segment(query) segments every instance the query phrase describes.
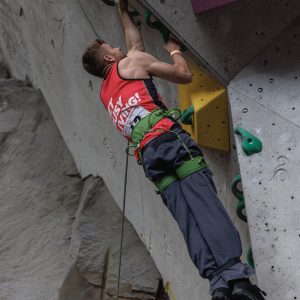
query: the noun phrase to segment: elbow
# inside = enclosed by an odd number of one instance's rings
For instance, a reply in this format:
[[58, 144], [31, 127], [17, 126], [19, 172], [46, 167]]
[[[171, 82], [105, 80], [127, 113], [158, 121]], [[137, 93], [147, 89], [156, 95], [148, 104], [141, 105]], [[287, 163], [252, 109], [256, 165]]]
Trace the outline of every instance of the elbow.
[[185, 76], [182, 78], [182, 82], [180, 83], [184, 84], [188, 84], [191, 83], [193, 78], [192, 77], [192, 73], [189, 72], [183, 75]]
[[189, 73], [187, 76], [187, 83], [191, 83], [193, 79], [193, 77], [192, 73]]

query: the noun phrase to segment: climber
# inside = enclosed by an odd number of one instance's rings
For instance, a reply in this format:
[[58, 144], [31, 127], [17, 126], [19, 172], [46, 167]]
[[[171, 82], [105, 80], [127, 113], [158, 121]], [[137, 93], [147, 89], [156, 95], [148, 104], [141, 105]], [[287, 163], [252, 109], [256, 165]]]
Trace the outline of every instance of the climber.
[[210, 281], [210, 290], [213, 300], [264, 300], [263, 292], [255, 285], [250, 282], [249, 277], [255, 272], [250, 266], [241, 262], [240, 257], [242, 252], [239, 234], [217, 196], [215, 186], [212, 180], [212, 173], [205, 164], [201, 150], [186, 132], [181, 127], [171, 110], [169, 111], [158, 93], [152, 80], [152, 76], [158, 77], [174, 83], [186, 84], [192, 82], [192, 75], [181, 52], [181, 48], [175, 40], [171, 39], [164, 47], [173, 60], [173, 64], [165, 63], [145, 52], [142, 36], [128, 12], [128, 5], [127, 0], [119, 0], [118, 9], [125, 34], [125, 40], [128, 51], [126, 55], [120, 48], [116, 48], [101, 40], [96, 40], [87, 47], [82, 58], [83, 67], [89, 73], [103, 79], [100, 95], [101, 100], [113, 121], [115, 127], [130, 141], [136, 146], [136, 155], [139, 163], [143, 165], [146, 176], [154, 183], [159, 190], [163, 201], [177, 222], [184, 236], [191, 259], [199, 271], [200, 275]]

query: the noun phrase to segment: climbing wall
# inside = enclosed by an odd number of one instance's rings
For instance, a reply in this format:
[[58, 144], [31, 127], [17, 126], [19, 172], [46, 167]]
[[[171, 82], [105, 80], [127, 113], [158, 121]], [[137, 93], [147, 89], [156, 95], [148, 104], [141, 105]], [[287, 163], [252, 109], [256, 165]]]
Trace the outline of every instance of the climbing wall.
[[211, 9], [219, 7], [232, 2], [237, 1], [235, 0], [196, 0], [192, 0], [192, 6], [195, 13], [201, 13]]
[[[262, 141], [263, 147], [261, 152], [247, 155], [242, 147], [242, 138], [237, 134], [232, 140], [236, 147], [246, 203], [246, 210], [258, 282], [268, 293], [270, 299], [296, 299], [300, 297], [298, 252], [300, 240], [299, 227], [299, 213], [300, 207], [297, 203], [298, 186], [297, 177], [300, 162], [297, 156], [299, 148], [299, 93], [300, 60], [299, 47], [300, 3], [296, 1], [250, 1], [242, 1], [195, 16], [190, 5], [181, 5], [183, 1], [174, 1], [170, 3], [158, 1], [143, 1], [147, 6], [156, 11], [160, 18], [176, 31], [177, 36], [186, 42], [190, 50], [190, 55], [199, 59], [201, 65], [207, 68], [210, 73], [221, 82], [228, 82], [228, 94], [233, 128], [241, 127], [247, 130]], [[230, 180], [230, 173], [227, 173], [227, 180]], [[229, 166], [233, 162], [228, 160]]]
[[[231, 193], [230, 182], [238, 173], [242, 175], [245, 198], [258, 281], [272, 296], [268, 299], [295, 299], [300, 297], [296, 282], [299, 281], [297, 253], [299, 235], [296, 174], [298, 161], [296, 156], [299, 127], [297, 116], [299, 97], [296, 92], [299, 66], [299, 54], [296, 50], [299, 37], [296, 18], [300, 11], [300, 2], [296, 0], [249, 0], [239, 1], [207, 11], [198, 15], [194, 13], [191, 0], [141, 0], [137, 10], [142, 12], [144, 6], [152, 11], [189, 49], [185, 54], [222, 85], [229, 85], [228, 91], [230, 106], [229, 125], [231, 137], [229, 154], [205, 148], [206, 157], [214, 173], [219, 195], [241, 234], [244, 248], [243, 260], [249, 247], [248, 225], [240, 220], [235, 213], [236, 200]], [[73, 156], [82, 178], [91, 174], [102, 176], [117, 203], [122, 208], [122, 195], [124, 180], [126, 143], [112, 127], [110, 119], [98, 100], [100, 82], [84, 72], [81, 66], [81, 55], [87, 44], [95, 38], [91, 23], [102, 38], [117, 46], [125, 47], [124, 41], [115, 8], [98, 0], [82, 1], [84, 12], [77, 1], [65, 0], [46, 1], [4, 0], [0, 2], [0, 46], [13, 74], [20, 78], [26, 78], [42, 90], [57, 124]], [[208, 283], [202, 280], [190, 260], [182, 237], [176, 224], [132, 157], [129, 162], [129, 178], [126, 216], [132, 223], [158, 266], [172, 299], [209, 300]], [[140, 15], [141, 27], [147, 51], [162, 60], [172, 62], [162, 48], [163, 40], [159, 32], [147, 27]], [[241, 126], [263, 140], [263, 151], [250, 157], [246, 156], [241, 148], [240, 136], [234, 137], [233, 130], [234, 126]], [[169, 106], [179, 105], [177, 86], [156, 79], [159, 91]]]
[[286, 27], [299, 13], [299, 0], [267, 0], [263, 1], [257, 0], [249, 0], [237, 1], [232, 3], [206, 12], [200, 15], [196, 15], [193, 10], [190, 0], [141, 0], [145, 5], [158, 15], [163, 22], [183, 41], [193, 55], [205, 66], [212, 72], [214, 76], [222, 82], [228, 82], [260, 51]]
[[239, 159], [246, 201], [247, 213], [258, 279], [269, 293], [269, 299], [298, 299], [300, 295], [299, 281], [300, 277], [299, 267], [300, 225], [299, 216], [300, 212], [298, 175], [300, 168], [299, 154], [300, 148], [300, 131], [299, 126], [300, 96], [300, 16], [275, 39], [245, 68], [233, 79], [229, 86], [230, 104], [234, 126], [240, 126], [250, 129], [252, 133], [261, 139], [263, 143], [263, 152], [247, 157], [240, 146], [240, 138], [236, 136], [236, 143], [238, 147]]

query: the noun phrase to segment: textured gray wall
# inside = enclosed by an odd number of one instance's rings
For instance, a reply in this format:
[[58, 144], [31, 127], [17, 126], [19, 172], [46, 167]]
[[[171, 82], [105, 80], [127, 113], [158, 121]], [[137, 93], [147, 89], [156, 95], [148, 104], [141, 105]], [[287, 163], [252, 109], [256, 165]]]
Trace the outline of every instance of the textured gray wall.
[[223, 82], [228, 82], [246, 65], [250, 62], [255, 55], [261, 50], [295, 18], [299, 15], [299, 0], [289, 0], [285, 1], [277, 0], [241, 0], [206, 12], [195, 16], [192, 8], [191, 1], [183, 0], [162, 1], [158, 0], [141, 0], [167, 24], [172, 28], [174, 33], [183, 40], [195, 57], [196, 57], [218, 78]]
[[[80, 62], [83, 49], [95, 37], [75, 0], [46, 2], [18, 0], [14, 1], [3, 0], [0, 4], [1, 25], [0, 44], [12, 73], [19, 78], [29, 77], [34, 84], [42, 90], [63, 136], [83, 177], [90, 175], [99, 175], [103, 177], [115, 200], [121, 207], [124, 176], [126, 143], [112, 127], [110, 119], [99, 102], [99, 80], [90, 77], [82, 70]], [[271, 170], [278, 170], [282, 152], [275, 139], [271, 139], [273, 127], [280, 134], [289, 126], [293, 127], [295, 135], [298, 127], [291, 124], [292, 115], [287, 114], [284, 121], [273, 108], [279, 109], [268, 93], [268, 78], [274, 77], [277, 88], [273, 95], [291, 90], [295, 85], [286, 82], [297, 57], [292, 58], [287, 66], [282, 65], [279, 75], [271, 75], [277, 67], [271, 63], [275, 60], [264, 57], [248, 65], [243, 72], [239, 73], [261, 50], [299, 14], [299, 1], [240, 1], [196, 17], [192, 12], [189, 1], [184, 0], [163, 4], [159, 0], [148, 1], [141, 1], [158, 13], [188, 45], [192, 51], [189, 55], [196, 57], [220, 80], [228, 81], [238, 73], [229, 90], [234, 124], [240, 123], [250, 131], [255, 131], [264, 141], [274, 153]], [[146, 180], [140, 167], [130, 158], [128, 190], [127, 216], [148, 248], [165, 280], [171, 282], [171, 287], [177, 299], [209, 299], [206, 282], [200, 279], [188, 256], [183, 239], [174, 221], [154, 191], [153, 186]], [[270, 167], [265, 151], [249, 160], [238, 147], [240, 165], [247, 197], [247, 206], [258, 274], [261, 285], [280, 299], [285, 297], [274, 289], [282, 283], [282, 277], [275, 274], [270, 266], [282, 268], [280, 260], [284, 258], [293, 262], [294, 274], [298, 271], [296, 257], [288, 255], [290, 248], [284, 241], [276, 252], [267, 237], [276, 238], [263, 228], [266, 221], [259, 215], [252, 199], [265, 198], [265, 191], [252, 186], [260, 165]], [[234, 211], [235, 203], [229, 188], [230, 181], [237, 172], [237, 153], [233, 150], [229, 155], [211, 151], [205, 151], [214, 173], [220, 196], [240, 231], [246, 251], [248, 243], [247, 226], [236, 219]], [[115, 9], [105, 5], [100, 1], [92, 0], [86, 9], [93, 23], [103, 39], [109, 40], [111, 44], [125, 46]], [[162, 60], [170, 61], [162, 49], [162, 40], [158, 33], [141, 25], [147, 50]], [[171, 107], [177, 104], [177, 87], [157, 79], [158, 89]], [[249, 76], [258, 87], [265, 79], [264, 106], [250, 99], [261, 96], [247, 88]], [[276, 199], [283, 205], [278, 193], [290, 190], [290, 186], [280, 186], [274, 181], [268, 182], [268, 175], [265, 180], [272, 186], [268, 199]], [[291, 135], [281, 135], [282, 146], [287, 141], [298, 141]], [[277, 127], [265, 125], [270, 117], [275, 119]], [[270, 45], [273, 59], [284, 64], [284, 58], [277, 59]], [[246, 105], [250, 111], [242, 115], [241, 109]], [[268, 66], [260, 64], [263, 59], [268, 59]], [[286, 110], [297, 118], [295, 110]], [[270, 73], [263, 78], [266, 66]], [[289, 156], [291, 168], [296, 165]], [[299, 98], [296, 94], [288, 99], [295, 99]], [[291, 285], [287, 279], [286, 290]], [[290, 170], [290, 178], [296, 178]]]
[[[264, 148], [261, 154], [250, 157], [245, 156], [240, 148], [238, 149], [245, 194], [247, 200], [246, 205], [250, 226], [251, 239], [254, 249], [254, 256], [257, 266], [257, 275], [259, 280], [269, 292], [269, 299], [298, 299], [300, 295], [299, 281], [300, 277], [299, 249], [300, 245], [299, 197], [300, 143], [299, 115], [300, 107], [300, 17], [299, 17], [275, 39], [245, 68], [232, 81], [229, 88], [231, 109], [234, 124], [248, 128], [263, 141]], [[237, 136], [237, 144], [240, 145], [240, 140]], [[247, 107], [247, 113], [241, 112]]]

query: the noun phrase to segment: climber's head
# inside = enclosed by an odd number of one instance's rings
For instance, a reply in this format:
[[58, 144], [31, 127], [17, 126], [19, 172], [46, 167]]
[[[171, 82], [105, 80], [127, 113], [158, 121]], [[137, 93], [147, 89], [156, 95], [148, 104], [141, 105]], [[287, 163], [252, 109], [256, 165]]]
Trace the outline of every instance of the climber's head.
[[100, 77], [104, 77], [103, 72], [106, 66], [110, 65], [123, 59], [126, 55], [122, 52], [121, 48], [114, 48], [109, 44], [106, 43], [102, 40], [97, 39], [90, 44], [86, 49], [82, 57], [82, 63], [85, 70], [89, 73], [95, 76]]

